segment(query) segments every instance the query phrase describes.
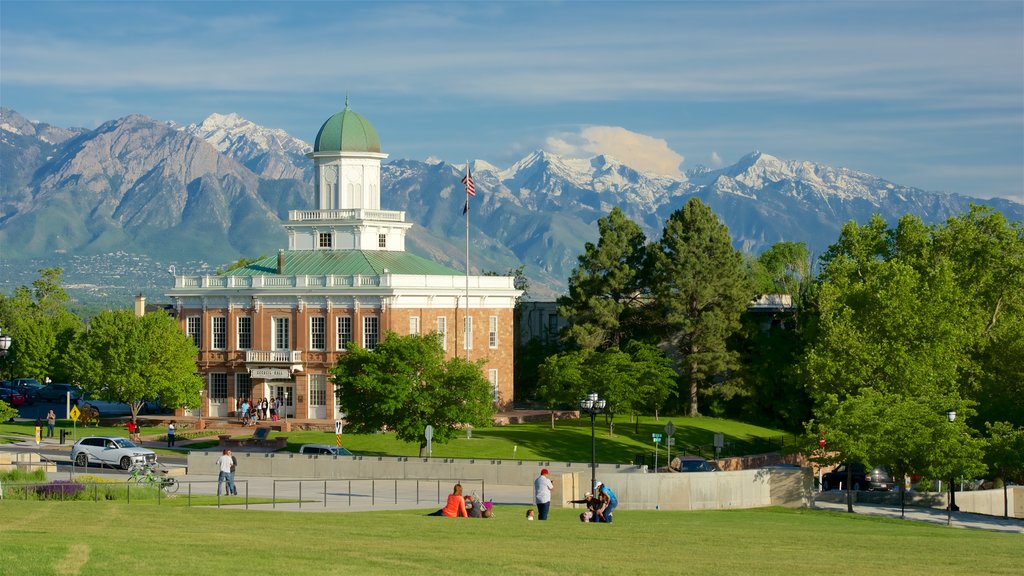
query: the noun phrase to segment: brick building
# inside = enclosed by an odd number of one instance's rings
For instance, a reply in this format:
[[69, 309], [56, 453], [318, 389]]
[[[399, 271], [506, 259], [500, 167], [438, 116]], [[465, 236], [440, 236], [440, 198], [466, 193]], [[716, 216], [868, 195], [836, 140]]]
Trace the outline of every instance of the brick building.
[[380, 167], [385, 155], [373, 125], [347, 107], [330, 118], [321, 127], [309, 156], [314, 163], [317, 209], [290, 211], [287, 223], [288, 248], [270, 257], [216, 276], [175, 276], [173, 288], [167, 293], [183, 331], [192, 337], [199, 349], [198, 367], [206, 382], [200, 410], [201, 416], [229, 416], [241, 398], [281, 398], [288, 417], [330, 421], [340, 416], [328, 371], [351, 342], [372, 350], [385, 333], [410, 334], [435, 332], [441, 338], [448, 355], [485, 361], [484, 374], [493, 386], [495, 404], [502, 408], [513, 400], [514, 305], [521, 292], [515, 289], [512, 277], [468, 275], [404, 251], [406, 234], [411, 225], [404, 212], [380, 209]]

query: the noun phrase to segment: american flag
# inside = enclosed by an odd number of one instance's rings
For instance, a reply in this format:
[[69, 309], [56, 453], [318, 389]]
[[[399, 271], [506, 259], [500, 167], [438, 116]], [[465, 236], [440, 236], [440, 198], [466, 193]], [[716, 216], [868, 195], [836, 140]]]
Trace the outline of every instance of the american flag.
[[462, 178], [461, 182], [465, 185], [466, 194], [469, 196], [475, 196], [475, 186], [473, 181], [468, 163], [467, 164], [467, 171], [466, 175]]

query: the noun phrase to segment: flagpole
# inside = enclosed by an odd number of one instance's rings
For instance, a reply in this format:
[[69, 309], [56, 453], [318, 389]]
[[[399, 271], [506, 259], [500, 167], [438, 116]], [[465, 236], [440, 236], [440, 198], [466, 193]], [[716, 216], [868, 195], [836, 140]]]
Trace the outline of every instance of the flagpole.
[[466, 207], [465, 213], [466, 217], [466, 292], [465, 296], [466, 304], [464, 310], [464, 320], [463, 324], [464, 336], [464, 343], [466, 359], [468, 362], [470, 346], [468, 329], [469, 305], [469, 274], [470, 270], [469, 233], [469, 201], [472, 194], [469, 193], [470, 187], [473, 186], [469, 162], [467, 159], [467, 184]]

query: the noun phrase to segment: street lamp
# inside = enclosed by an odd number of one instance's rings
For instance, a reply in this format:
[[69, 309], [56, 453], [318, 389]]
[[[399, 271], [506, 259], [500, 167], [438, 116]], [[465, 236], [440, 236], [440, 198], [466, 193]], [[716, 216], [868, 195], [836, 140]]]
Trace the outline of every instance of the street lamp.
[[[947, 510], [947, 526], [951, 525], [951, 514], [954, 509], [959, 510], [955, 503], [954, 482], [954, 477], [951, 471], [951, 476], [949, 480], [949, 500]], [[955, 410], [951, 409], [946, 412], [947, 421], [950, 423], [954, 422], [957, 414]]]
[[3, 334], [2, 328], [0, 328], [0, 358], [5, 360], [9, 352], [10, 347], [12, 343], [12, 337], [8, 334]]
[[602, 412], [606, 405], [606, 401], [600, 398], [596, 392], [590, 392], [587, 396], [579, 401], [579, 407], [581, 412], [590, 413], [592, 436], [592, 454], [591, 465], [592, 473], [591, 492], [596, 485], [596, 447], [595, 424], [596, 415]]

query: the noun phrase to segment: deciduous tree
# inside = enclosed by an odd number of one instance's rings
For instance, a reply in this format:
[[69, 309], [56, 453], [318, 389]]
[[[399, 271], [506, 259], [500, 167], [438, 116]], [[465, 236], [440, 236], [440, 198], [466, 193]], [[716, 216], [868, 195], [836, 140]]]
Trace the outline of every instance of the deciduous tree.
[[424, 430], [427, 425], [433, 426], [433, 441], [446, 444], [466, 425], [488, 426], [495, 410], [491, 386], [482, 373], [482, 360], [474, 363], [458, 358], [444, 360], [444, 351], [436, 334], [404, 336], [388, 332], [372, 353], [354, 344], [331, 371], [340, 406], [353, 432], [370, 433], [386, 428], [394, 430], [398, 439], [419, 444], [421, 456], [425, 455], [426, 445]]

